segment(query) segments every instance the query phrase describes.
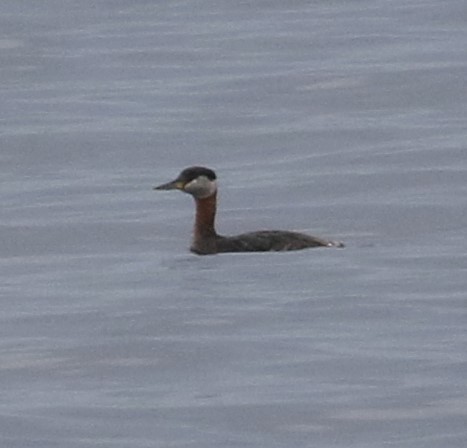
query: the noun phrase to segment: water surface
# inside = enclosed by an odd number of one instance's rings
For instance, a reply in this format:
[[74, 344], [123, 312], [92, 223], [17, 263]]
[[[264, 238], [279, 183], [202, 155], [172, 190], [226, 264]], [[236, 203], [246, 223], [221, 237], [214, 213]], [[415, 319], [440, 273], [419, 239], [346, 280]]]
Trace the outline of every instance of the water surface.
[[[41, 2], [4, 1], [0, 7], [1, 146], [0, 297], [0, 445], [12, 447], [316, 447], [464, 447], [467, 441], [466, 226], [467, 168], [466, 145], [466, 16], [464, 2], [351, 1], [347, 2], [267, 1], [78, 2], [45, 0]], [[264, 228], [294, 229], [346, 241], [347, 249], [199, 257], [188, 252], [193, 213], [191, 199], [186, 195], [150, 191], [152, 186], [173, 178], [184, 166], [203, 164], [215, 168], [220, 179], [219, 232], [229, 234]]]

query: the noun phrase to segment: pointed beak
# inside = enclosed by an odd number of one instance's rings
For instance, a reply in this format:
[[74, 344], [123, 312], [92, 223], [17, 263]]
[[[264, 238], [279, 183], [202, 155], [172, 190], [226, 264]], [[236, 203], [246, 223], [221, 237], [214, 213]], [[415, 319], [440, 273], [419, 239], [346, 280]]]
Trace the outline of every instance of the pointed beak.
[[175, 190], [173, 189], [183, 190], [184, 184], [185, 183], [181, 181], [178, 179], [173, 180], [173, 181], [157, 186], [152, 189], [157, 190]]

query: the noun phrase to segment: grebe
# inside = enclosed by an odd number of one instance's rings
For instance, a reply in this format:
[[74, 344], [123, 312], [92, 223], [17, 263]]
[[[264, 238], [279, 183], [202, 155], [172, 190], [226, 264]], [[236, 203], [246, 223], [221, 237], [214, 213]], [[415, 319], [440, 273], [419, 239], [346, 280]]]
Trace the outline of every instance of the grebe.
[[172, 181], [153, 188], [157, 190], [180, 190], [193, 196], [196, 204], [196, 215], [193, 239], [190, 250], [196, 254], [203, 255], [227, 252], [283, 251], [298, 250], [315, 247], [344, 247], [343, 243], [326, 240], [302, 233], [287, 231], [258, 231], [229, 237], [218, 235], [214, 227], [217, 199], [217, 177], [214, 171], [206, 167], [194, 166], [185, 169]]

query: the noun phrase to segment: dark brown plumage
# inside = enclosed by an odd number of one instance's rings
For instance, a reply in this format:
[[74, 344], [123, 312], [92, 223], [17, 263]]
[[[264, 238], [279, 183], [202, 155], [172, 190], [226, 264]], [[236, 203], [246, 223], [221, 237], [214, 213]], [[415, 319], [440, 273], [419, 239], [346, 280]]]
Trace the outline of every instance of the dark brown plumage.
[[194, 197], [196, 205], [196, 214], [193, 239], [190, 251], [200, 255], [213, 254], [227, 252], [253, 252], [276, 251], [287, 251], [318, 247], [344, 247], [343, 243], [323, 239], [301, 233], [288, 231], [268, 230], [252, 232], [229, 237], [218, 235], [215, 229], [215, 220], [217, 201], [217, 187], [216, 182], [217, 176], [213, 170], [203, 167], [191, 167], [182, 171], [176, 179], [154, 188], [158, 190], [168, 190], [177, 189], [190, 194]]

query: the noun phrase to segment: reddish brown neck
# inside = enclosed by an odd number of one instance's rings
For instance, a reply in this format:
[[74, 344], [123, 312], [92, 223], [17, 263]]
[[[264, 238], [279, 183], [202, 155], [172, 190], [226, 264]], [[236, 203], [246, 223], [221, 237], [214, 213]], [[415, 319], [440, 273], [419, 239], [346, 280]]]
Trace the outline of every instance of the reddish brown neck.
[[216, 208], [217, 196], [217, 191], [214, 194], [206, 198], [200, 199], [195, 198], [196, 206], [196, 215], [194, 231], [194, 238], [196, 239], [202, 237], [215, 235], [216, 234], [214, 225], [215, 221]]

